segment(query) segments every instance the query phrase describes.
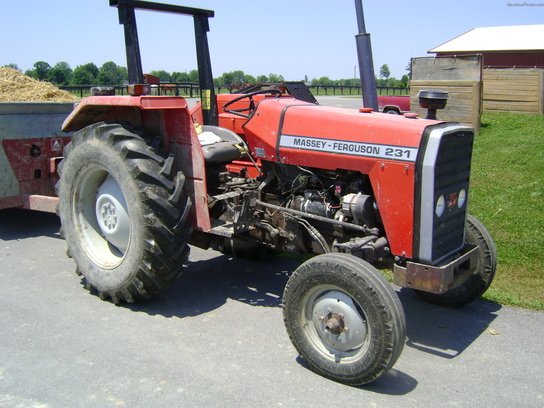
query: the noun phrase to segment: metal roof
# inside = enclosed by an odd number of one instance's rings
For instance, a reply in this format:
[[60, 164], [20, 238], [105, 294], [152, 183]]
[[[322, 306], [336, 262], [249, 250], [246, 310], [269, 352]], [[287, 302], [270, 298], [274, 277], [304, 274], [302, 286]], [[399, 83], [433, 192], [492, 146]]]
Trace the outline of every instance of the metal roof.
[[544, 25], [523, 25], [519, 26], [487, 27], [479, 28], [475, 28], [455, 38], [428, 51], [428, 53], [457, 52], [505, 51], [540, 51], [544, 50]]

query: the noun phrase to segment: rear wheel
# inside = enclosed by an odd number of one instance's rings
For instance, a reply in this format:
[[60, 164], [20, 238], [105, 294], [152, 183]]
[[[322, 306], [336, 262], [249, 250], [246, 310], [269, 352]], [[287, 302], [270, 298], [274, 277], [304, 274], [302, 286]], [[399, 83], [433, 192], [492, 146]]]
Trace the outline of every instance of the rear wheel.
[[312, 258], [301, 265], [293, 274], [286, 285], [283, 302], [284, 308], [284, 320], [289, 336], [295, 347], [311, 369], [323, 376], [349, 385], [362, 385], [376, 380], [391, 369], [401, 354], [405, 339], [405, 319], [402, 306], [392, 287], [379, 271], [365, 261], [350, 255], [335, 253], [329, 253]]
[[146, 144], [144, 136], [139, 134], [131, 128], [116, 124], [97, 123], [77, 132], [64, 152], [65, 156], [59, 167], [61, 176], [57, 186], [59, 201], [58, 211], [62, 224], [61, 232], [67, 242], [68, 252], [75, 260], [78, 273], [85, 277], [89, 289], [95, 288], [102, 299], [110, 298], [116, 303], [123, 301], [131, 302], [149, 297], [167, 288], [180, 273], [188, 254], [188, 241], [192, 227], [186, 222], [191, 203], [182, 193], [185, 178], [180, 171], [176, 171], [172, 157], [164, 157], [158, 154]]
[[462, 306], [473, 302], [482, 296], [489, 287], [494, 277], [496, 268], [497, 258], [496, 248], [493, 240], [490, 234], [482, 223], [469, 214], [467, 217], [465, 231], [465, 240], [467, 244], [478, 246], [478, 258], [476, 272], [456, 287], [442, 294], [437, 294], [416, 290], [415, 292], [422, 298], [432, 303], [444, 306], [453, 307]]

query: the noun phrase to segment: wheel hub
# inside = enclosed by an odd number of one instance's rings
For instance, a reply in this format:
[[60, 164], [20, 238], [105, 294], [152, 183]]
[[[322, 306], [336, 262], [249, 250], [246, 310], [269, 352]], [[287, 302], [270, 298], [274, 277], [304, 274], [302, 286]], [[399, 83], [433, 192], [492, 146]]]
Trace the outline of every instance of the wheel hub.
[[123, 253], [127, 250], [129, 241], [130, 231], [130, 225], [126, 202], [119, 185], [112, 176], [108, 176], [97, 191], [97, 197], [95, 207], [96, 217], [102, 234], [107, 241], [113, 245]]
[[339, 335], [345, 331], [345, 324], [343, 319], [343, 315], [330, 312], [327, 316], [325, 322], [325, 329], [331, 333], [337, 335]]
[[353, 301], [348, 295], [340, 291], [332, 290], [323, 295], [315, 300], [313, 304], [312, 315], [312, 319], [315, 329], [322, 340], [327, 346], [337, 351], [344, 352], [361, 347], [365, 340], [368, 332], [366, 322]]
[[107, 202], [102, 205], [101, 211], [102, 217], [102, 221], [105, 227], [106, 228], [111, 231], [112, 230], [116, 228], [117, 224], [117, 219], [115, 207], [113, 206], [111, 202]]

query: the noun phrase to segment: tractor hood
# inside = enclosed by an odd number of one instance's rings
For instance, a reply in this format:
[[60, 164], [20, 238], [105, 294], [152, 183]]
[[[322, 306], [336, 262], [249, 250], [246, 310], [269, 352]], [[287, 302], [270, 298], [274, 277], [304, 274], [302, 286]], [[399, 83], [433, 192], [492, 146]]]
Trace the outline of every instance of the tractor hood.
[[264, 160], [287, 164], [324, 168], [332, 170], [339, 169], [354, 170], [366, 173], [379, 161], [400, 161], [409, 164], [415, 163], [423, 133], [427, 126], [436, 124], [440, 122], [371, 112], [365, 109], [359, 110], [320, 106], [285, 98], [266, 99], [261, 102], [253, 116], [243, 128], [254, 157]]

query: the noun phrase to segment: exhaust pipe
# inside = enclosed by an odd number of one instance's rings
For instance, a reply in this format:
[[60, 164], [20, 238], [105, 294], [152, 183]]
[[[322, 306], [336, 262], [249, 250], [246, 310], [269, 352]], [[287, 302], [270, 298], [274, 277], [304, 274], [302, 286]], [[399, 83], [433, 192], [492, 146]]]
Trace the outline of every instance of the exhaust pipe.
[[355, 3], [359, 34], [355, 36], [357, 50], [363, 102], [363, 107], [372, 109], [377, 112], [378, 110], [378, 104], [372, 54], [370, 36], [366, 31], [363, 11], [362, 0], [355, 0]]

